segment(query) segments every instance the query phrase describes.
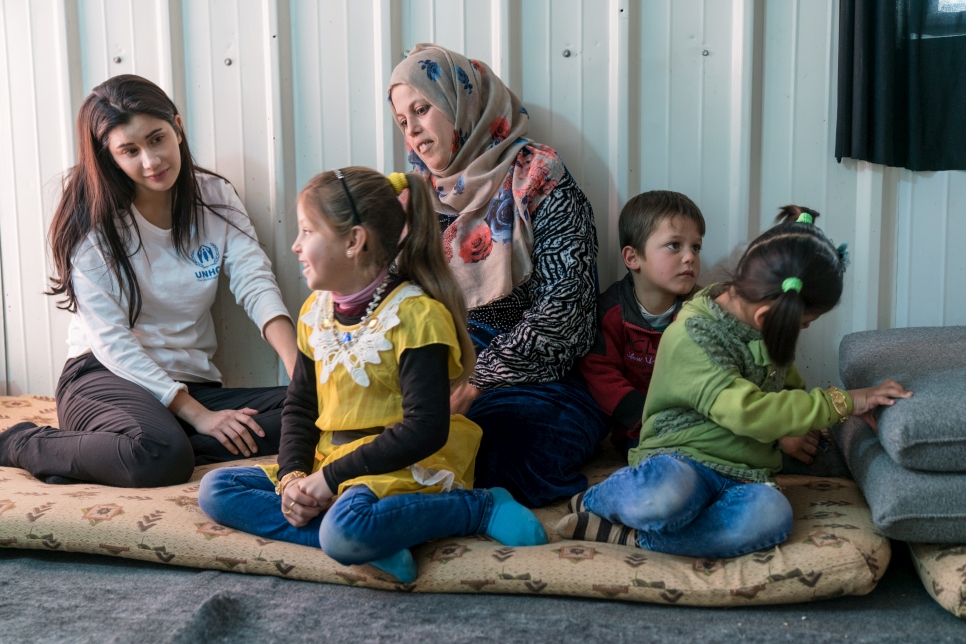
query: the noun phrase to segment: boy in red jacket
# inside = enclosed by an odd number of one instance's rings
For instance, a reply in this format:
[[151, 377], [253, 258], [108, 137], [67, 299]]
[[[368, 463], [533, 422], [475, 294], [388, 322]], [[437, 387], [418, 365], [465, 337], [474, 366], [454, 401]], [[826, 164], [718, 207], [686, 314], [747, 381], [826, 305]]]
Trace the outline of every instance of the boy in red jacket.
[[682, 304], [694, 291], [700, 271], [700, 252], [705, 229], [705, 221], [699, 208], [686, 196], [680, 193], [660, 190], [643, 193], [630, 200], [621, 211], [618, 226], [623, 259], [629, 273], [598, 297], [598, 327], [593, 348], [580, 362], [580, 369], [596, 402], [610, 417], [614, 427], [611, 440], [623, 454], [638, 443], [645, 400], [661, 335], [677, 314]]

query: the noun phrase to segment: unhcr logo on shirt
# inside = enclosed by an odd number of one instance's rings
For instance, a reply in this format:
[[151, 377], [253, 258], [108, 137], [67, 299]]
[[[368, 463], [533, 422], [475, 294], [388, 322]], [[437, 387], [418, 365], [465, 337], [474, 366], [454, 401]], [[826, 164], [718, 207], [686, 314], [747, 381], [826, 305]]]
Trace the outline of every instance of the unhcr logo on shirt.
[[200, 270], [195, 272], [195, 277], [200, 281], [209, 281], [218, 277], [221, 268], [219, 264], [220, 254], [216, 244], [212, 243], [207, 243], [200, 246], [196, 249], [191, 251], [189, 255], [191, 260]]

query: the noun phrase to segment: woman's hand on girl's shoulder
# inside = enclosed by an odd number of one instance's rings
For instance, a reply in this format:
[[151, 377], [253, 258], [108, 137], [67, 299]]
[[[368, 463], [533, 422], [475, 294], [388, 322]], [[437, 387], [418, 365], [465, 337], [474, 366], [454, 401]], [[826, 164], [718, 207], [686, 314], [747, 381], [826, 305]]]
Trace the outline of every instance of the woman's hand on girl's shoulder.
[[899, 383], [891, 379], [886, 379], [878, 386], [860, 389], [848, 390], [853, 402], [853, 415], [860, 418], [877, 431], [877, 422], [872, 414], [873, 410], [879, 406], [889, 406], [894, 405], [897, 398], [909, 398], [913, 396], [913, 392], [907, 390]]
[[282, 512], [288, 522], [295, 527], [302, 527], [319, 514], [325, 509], [313, 496], [299, 486], [309, 480], [311, 476], [302, 479], [298, 479], [287, 484], [283, 490], [281, 498]]

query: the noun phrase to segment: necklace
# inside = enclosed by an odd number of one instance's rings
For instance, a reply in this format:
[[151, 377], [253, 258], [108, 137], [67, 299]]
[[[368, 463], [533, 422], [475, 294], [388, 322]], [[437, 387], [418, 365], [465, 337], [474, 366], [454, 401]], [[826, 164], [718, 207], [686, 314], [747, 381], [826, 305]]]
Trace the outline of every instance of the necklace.
[[368, 305], [364, 315], [360, 320], [356, 331], [346, 331], [340, 334], [335, 327], [334, 305], [331, 294], [328, 298], [328, 305], [325, 314], [320, 321], [321, 327], [330, 331], [340, 345], [351, 346], [360, 337], [378, 325], [378, 319], [371, 316], [380, 303], [383, 294], [390, 280], [391, 275], [387, 274], [375, 291], [372, 299]]

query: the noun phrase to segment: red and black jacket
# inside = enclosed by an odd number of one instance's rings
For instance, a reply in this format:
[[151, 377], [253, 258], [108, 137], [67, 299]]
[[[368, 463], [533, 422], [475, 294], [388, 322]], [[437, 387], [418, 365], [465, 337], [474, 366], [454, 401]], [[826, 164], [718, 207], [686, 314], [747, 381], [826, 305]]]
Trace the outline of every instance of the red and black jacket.
[[[613, 420], [615, 442], [623, 442], [627, 438], [638, 439], [646, 394], [653, 374], [654, 362], [662, 332], [654, 329], [645, 321], [635, 297], [632, 278], [629, 272], [622, 280], [616, 282], [598, 297], [598, 318], [594, 346], [579, 362], [580, 369], [596, 402]], [[675, 318], [687, 297], [681, 297], [675, 307]]]

